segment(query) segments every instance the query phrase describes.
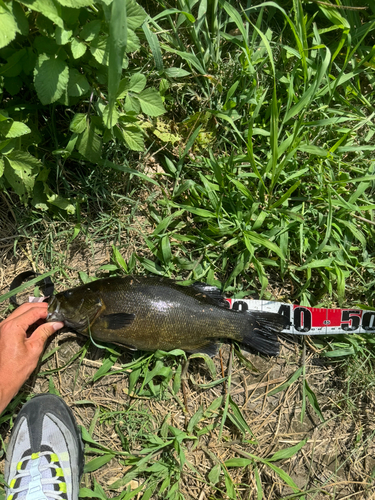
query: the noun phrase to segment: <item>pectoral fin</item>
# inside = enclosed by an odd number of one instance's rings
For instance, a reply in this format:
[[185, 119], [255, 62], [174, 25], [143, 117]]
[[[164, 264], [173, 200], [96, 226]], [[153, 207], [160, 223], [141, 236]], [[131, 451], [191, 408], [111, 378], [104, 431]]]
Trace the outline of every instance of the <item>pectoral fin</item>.
[[130, 326], [133, 322], [135, 318], [135, 314], [121, 313], [112, 313], [114, 314], [105, 315], [100, 318], [101, 326], [111, 330], [116, 330], [124, 328]]

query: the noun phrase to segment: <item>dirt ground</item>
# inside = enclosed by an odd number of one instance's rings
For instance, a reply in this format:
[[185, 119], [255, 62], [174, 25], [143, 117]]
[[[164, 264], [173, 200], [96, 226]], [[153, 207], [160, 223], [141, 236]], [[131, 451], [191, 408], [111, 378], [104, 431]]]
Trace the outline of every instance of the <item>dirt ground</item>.
[[[324, 418], [323, 423], [308, 401], [302, 423], [301, 416], [303, 397], [301, 378], [284, 390], [272, 395], [271, 391], [282, 384], [303, 364], [303, 351], [300, 344], [284, 340], [280, 356], [268, 359], [242, 350], [244, 356], [255, 368], [249, 368], [234, 354], [231, 372], [232, 380], [230, 394], [251, 429], [252, 435], [243, 436], [228, 418], [220, 440], [218, 426], [213, 425], [209, 432], [200, 434], [198, 439], [186, 443], [186, 458], [196, 472], [185, 465], [180, 482], [181, 491], [186, 499], [228, 498], [208, 485], [207, 476], [214, 466], [231, 458], [246, 458], [248, 453], [264, 459], [283, 449], [291, 447], [307, 439], [302, 449], [290, 459], [277, 461], [273, 464], [284, 470], [305, 493], [304, 499], [317, 499], [375, 498], [374, 478], [375, 474], [375, 407], [372, 388], [352, 384], [339, 364], [327, 364], [308, 341], [305, 358], [306, 380], [316, 396]], [[175, 398], [170, 391], [158, 397], [129, 397], [129, 374], [109, 374], [93, 383], [91, 379], [102, 363], [105, 351], [92, 345], [83, 359], [79, 357], [64, 367], [82, 347], [88, 339], [66, 332], [58, 335], [51, 341], [46, 352], [58, 348], [40, 367], [40, 376], [34, 375], [25, 388], [26, 393], [46, 393], [53, 386], [72, 408], [79, 424], [90, 430], [94, 439], [103, 446], [120, 451], [123, 447], [116, 428], [121, 424], [128, 435], [130, 451], [137, 453], [142, 449], [142, 436], [159, 430], [166, 418], [174, 428], [184, 430], [201, 406], [204, 412], [216, 398], [227, 393], [227, 385], [222, 383], [210, 388], [202, 388], [197, 384], [210, 384], [212, 378], [206, 364], [200, 359], [191, 360], [189, 368], [186, 394], [187, 412], [183, 411], [184, 394], [181, 389]], [[6, 208], [0, 215], [0, 294], [6, 293], [14, 276], [34, 265], [31, 242], [20, 239], [14, 251], [14, 237], [18, 232]], [[89, 251], [83, 244], [68, 252], [68, 275], [77, 279], [79, 270], [90, 274], [101, 265], [109, 263], [110, 255], [106, 246], [99, 246]], [[117, 496], [121, 490], [109, 487], [130, 469], [115, 457], [109, 463], [83, 478], [82, 485], [91, 487], [93, 477], [101, 485], [109, 496]], [[298, 498], [271, 468], [259, 460], [258, 468], [265, 499]], [[227, 469], [236, 488], [238, 498], [257, 499], [256, 478], [252, 467], [232, 467]], [[228, 374], [230, 347], [223, 344], [221, 351], [214, 359], [218, 379]], [[195, 435], [218, 419], [216, 414], [200, 418], [193, 430]], [[114, 367], [119, 368], [133, 359], [134, 354], [124, 351]], [[0, 434], [6, 443], [9, 438], [9, 427], [6, 423], [0, 429]], [[130, 486], [134, 490], [143, 480], [136, 477]], [[217, 484], [219, 490], [225, 489], [223, 476]], [[131, 425], [124, 422], [124, 411], [131, 419]], [[2, 317], [7, 315], [6, 305], [2, 304]], [[3, 473], [4, 459], [0, 458], [0, 473]], [[41, 260], [38, 264], [39, 271], [45, 271]], [[171, 363], [173, 370], [177, 369], [179, 363]], [[64, 279], [57, 289], [63, 289]], [[55, 373], [44, 373], [58, 368]]]

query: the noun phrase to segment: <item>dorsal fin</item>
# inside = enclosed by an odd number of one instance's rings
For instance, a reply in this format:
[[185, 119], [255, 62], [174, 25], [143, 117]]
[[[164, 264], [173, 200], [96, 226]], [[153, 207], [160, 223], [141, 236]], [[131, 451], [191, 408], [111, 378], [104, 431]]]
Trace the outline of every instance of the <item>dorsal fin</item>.
[[207, 283], [200, 282], [196, 282], [191, 285], [191, 287], [195, 289], [198, 292], [209, 297], [214, 300], [219, 306], [225, 307], [226, 302], [220, 290], [216, 286], [205, 284]]

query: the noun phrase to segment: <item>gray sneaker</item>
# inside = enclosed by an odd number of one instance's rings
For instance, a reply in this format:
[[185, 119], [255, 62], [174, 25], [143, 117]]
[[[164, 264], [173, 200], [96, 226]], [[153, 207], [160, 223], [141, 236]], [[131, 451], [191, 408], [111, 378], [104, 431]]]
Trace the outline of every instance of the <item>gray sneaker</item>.
[[84, 464], [83, 443], [73, 415], [70, 409], [61, 398], [50, 394], [42, 394], [31, 399], [24, 405], [16, 419], [7, 450], [4, 478], [9, 487], [6, 491], [6, 500], [78, 500], [79, 486]]

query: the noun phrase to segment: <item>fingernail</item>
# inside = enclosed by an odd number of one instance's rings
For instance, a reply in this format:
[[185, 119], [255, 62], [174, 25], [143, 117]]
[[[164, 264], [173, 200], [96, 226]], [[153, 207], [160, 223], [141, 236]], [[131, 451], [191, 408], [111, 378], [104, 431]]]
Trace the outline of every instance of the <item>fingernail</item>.
[[58, 330], [64, 327], [64, 323], [62, 322], [54, 322], [53, 324], [52, 322], [52, 326], [54, 330], [54, 331]]

